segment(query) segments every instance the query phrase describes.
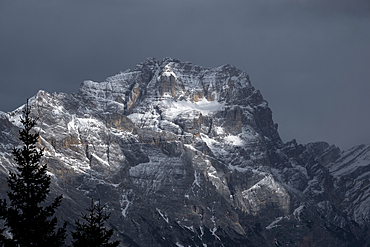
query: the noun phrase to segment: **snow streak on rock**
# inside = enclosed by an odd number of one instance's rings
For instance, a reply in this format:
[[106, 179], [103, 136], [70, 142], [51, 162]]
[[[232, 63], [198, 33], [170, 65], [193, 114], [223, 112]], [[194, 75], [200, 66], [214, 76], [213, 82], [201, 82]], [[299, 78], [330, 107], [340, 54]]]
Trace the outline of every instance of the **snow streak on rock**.
[[[363, 145], [344, 152], [323, 142], [300, 145], [295, 140], [285, 143], [281, 141], [269, 107], [259, 91], [252, 86], [247, 74], [230, 65], [226, 65], [215, 68], [205, 68], [166, 57], [163, 61], [148, 59], [133, 70], [124, 71], [108, 78], [103, 82], [84, 81], [76, 94], [50, 94], [41, 90], [30, 101], [33, 115], [40, 117], [37, 130], [40, 134], [39, 146], [45, 148], [45, 160], [48, 165], [53, 185], [52, 193], [66, 195], [62, 215], [71, 222], [89, 205], [89, 198], [100, 198], [112, 214], [110, 222], [117, 232], [117, 238], [136, 246], [192, 246], [250, 246], [297, 245], [330, 243], [334, 245], [346, 244], [355, 246], [370, 241], [365, 231], [370, 224], [370, 147]], [[17, 135], [23, 106], [10, 113], [0, 113], [0, 169], [3, 180], [13, 168], [11, 148], [18, 145]]]

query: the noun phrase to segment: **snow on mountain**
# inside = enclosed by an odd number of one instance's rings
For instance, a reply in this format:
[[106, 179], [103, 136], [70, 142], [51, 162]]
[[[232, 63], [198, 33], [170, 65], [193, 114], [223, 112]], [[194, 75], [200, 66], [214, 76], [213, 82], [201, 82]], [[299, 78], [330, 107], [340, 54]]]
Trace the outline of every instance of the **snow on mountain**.
[[[114, 237], [131, 246], [275, 246], [315, 244], [320, 247], [327, 244], [360, 246], [369, 242], [368, 231], [370, 225], [369, 208], [369, 146], [360, 146], [344, 152], [323, 142], [301, 145], [293, 141], [285, 143], [281, 141], [269, 107], [259, 91], [252, 86], [247, 74], [228, 64], [217, 68], [205, 68], [170, 58], [159, 61], [151, 57], [131, 70], [121, 72], [101, 82], [84, 81], [76, 94], [50, 94], [41, 90], [29, 101], [34, 115], [39, 117], [40, 146], [45, 147], [45, 159], [53, 178], [53, 194], [63, 193], [65, 197], [60, 216], [72, 223], [89, 204], [89, 198], [100, 198], [112, 214], [110, 224], [117, 233]], [[8, 169], [12, 169], [11, 147], [19, 144], [17, 137], [22, 106], [11, 113], [0, 113], [0, 168], [3, 186]]]
[[338, 194], [343, 200], [340, 207], [357, 222], [364, 224], [370, 221], [370, 145], [359, 145], [341, 153], [338, 159], [328, 165], [330, 173], [334, 176], [334, 185]]

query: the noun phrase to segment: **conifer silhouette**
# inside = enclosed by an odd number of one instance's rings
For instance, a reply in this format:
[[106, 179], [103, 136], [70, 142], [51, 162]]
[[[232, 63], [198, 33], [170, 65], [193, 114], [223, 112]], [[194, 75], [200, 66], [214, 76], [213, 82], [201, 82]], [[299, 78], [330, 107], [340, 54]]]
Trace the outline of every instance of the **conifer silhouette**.
[[110, 214], [103, 213], [104, 208], [100, 204], [100, 199], [95, 205], [93, 199], [92, 202], [91, 207], [86, 210], [90, 213], [88, 214], [82, 214], [82, 219], [87, 222], [81, 222], [78, 220], [75, 221], [76, 225], [76, 229], [72, 234], [73, 239], [71, 247], [117, 247], [120, 242], [118, 241], [112, 242], [108, 242], [113, 234], [114, 230], [112, 229], [107, 230], [104, 224], [106, 220], [110, 217]]
[[31, 109], [28, 104], [28, 99], [25, 110], [23, 110], [24, 117], [20, 117], [23, 128], [19, 131], [20, 139], [23, 143], [22, 148], [13, 148], [13, 153], [16, 164], [16, 169], [14, 173], [10, 171], [7, 180], [9, 190], [7, 194], [8, 199], [0, 199], [0, 219], [4, 220], [4, 227], [2, 231], [6, 230], [9, 234], [11, 238], [0, 237], [0, 246], [62, 246], [66, 237], [66, 223], [60, 228], [56, 229], [57, 219], [54, 215], [55, 210], [61, 205], [62, 195], [56, 197], [50, 205], [46, 205], [45, 201], [50, 191], [51, 178], [47, 173], [47, 164], [40, 164], [40, 160], [43, 155], [43, 149], [39, 150], [37, 147], [39, 133], [33, 131], [37, 120], [31, 117]]

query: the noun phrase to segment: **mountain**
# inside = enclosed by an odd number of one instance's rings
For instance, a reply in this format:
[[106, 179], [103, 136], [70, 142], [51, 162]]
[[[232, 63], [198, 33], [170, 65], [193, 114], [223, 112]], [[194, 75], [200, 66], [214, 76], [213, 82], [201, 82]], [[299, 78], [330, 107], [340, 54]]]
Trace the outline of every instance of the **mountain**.
[[[279, 136], [277, 124], [273, 122], [271, 110], [259, 91], [253, 87], [246, 73], [230, 65], [226, 65], [216, 68], [205, 68], [167, 57], [161, 61], [149, 58], [134, 69], [119, 73], [99, 83], [91, 81], [83, 82], [78, 93], [72, 94], [39, 92], [29, 100], [33, 115], [39, 117], [40, 146], [45, 148], [44, 162], [48, 164], [52, 182], [52, 195], [63, 193], [65, 198], [59, 211], [59, 217], [70, 222], [69, 227], [73, 230], [73, 223], [89, 205], [91, 198], [100, 198], [111, 214], [109, 226], [115, 229], [114, 239], [122, 240], [121, 246], [370, 246], [370, 146], [360, 145], [344, 152], [332, 145], [322, 142], [299, 144], [294, 140], [284, 143]], [[20, 125], [19, 118], [25, 105], [11, 112], [0, 114], [0, 177], [1, 195], [5, 197], [7, 172], [14, 168], [11, 152], [12, 148], [20, 144], [17, 138]]]

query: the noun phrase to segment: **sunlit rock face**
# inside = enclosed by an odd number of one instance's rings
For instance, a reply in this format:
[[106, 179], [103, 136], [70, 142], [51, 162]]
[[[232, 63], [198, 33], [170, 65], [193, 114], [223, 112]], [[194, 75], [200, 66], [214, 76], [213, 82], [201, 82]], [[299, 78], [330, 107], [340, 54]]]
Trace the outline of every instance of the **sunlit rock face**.
[[[273, 123], [271, 110], [259, 91], [252, 86], [247, 74], [229, 65], [211, 69], [181, 62], [176, 59], [167, 58], [160, 61], [148, 59], [133, 70], [127, 70], [100, 82], [85, 81], [77, 94], [50, 94], [41, 90], [30, 101], [33, 115], [39, 117], [40, 146], [45, 148], [44, 162], [48, 164], [53, 181], [52, 188], [53, 195], [63, 193], [65, 198], [59, 212], [60, 217], [70, 222], [71, 229], [74, 221], [89, 206], [90, 198], [100, 199], [111, 214], [109, 225], [115, 229], [114, 238], [122, 241], [122, 246], [161, 246], [361, 246], [367, 242], [370, 218], [369, 179], [369, 146], [360, 146], [345, 152], [323, 142], [302, 145], [292, 141], [283, 144], [277, 131], [277, 124]], [[14, 169], [11, 153], [12, 147], [19, 144], [16, 137], [23, 106], [14, 111], [0, 114], [0, 163], [2, 195], [5, 195], [7, 171]]]

